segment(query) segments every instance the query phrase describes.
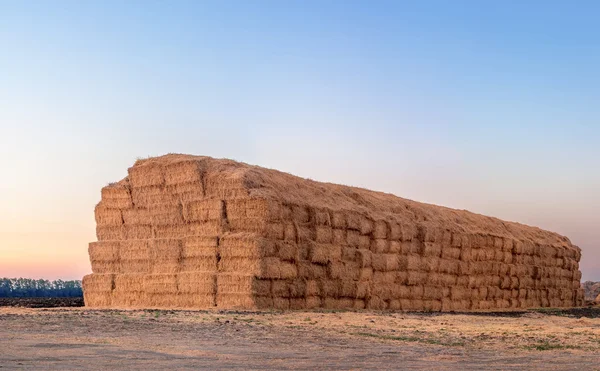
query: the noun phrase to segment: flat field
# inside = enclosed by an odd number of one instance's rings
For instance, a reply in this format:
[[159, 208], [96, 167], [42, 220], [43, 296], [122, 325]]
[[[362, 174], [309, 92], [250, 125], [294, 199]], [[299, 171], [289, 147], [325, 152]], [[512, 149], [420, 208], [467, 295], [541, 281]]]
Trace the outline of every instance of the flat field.
[[334, 311], [294, 311], [290, 312], [113, 310], [92, 310], [84, 308], [30, 308], [0, 307], [0, 369], [36, 369], [55, 370], [76, 369], [173, 370], [207, 368], [212, 369], [443, 369], [530, 369], [575, 369], [600, 370], [600, 308], [586, 308], [567, 310], [543, 310], [514, 313], [456, 314]]

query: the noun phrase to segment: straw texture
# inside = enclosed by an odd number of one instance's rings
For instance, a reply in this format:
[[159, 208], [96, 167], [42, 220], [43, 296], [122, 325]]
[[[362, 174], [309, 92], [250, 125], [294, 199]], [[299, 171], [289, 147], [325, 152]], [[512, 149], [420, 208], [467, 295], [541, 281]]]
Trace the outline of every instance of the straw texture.
[[140, 308], [256, 308], [301, 309], [308, 308], [447, 311], [482, 310], [511, 310], [534, 307], [565, 307], [581, 305], [583, 300], [579, 271], [580, 249], [563, 236], [536, 228], [462, 211], [406, 200], [392, 195], [339, 185], [315, 182], [276, 171], [227, 160], [173, 154], [137, 161], [123, 180], [103, 188], [101, 201], [95, 208], [98, 242], [90, 243], [89, 252], [93, 273], [83, 279], [85, 302], [90, 307]]

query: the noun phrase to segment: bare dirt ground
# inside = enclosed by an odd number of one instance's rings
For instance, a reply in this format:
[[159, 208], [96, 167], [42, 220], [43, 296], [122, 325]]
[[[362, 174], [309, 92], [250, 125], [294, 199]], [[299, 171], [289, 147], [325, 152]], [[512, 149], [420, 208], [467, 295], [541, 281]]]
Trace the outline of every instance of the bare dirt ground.
[[217, 369], [450, 369], [506, 369], [573, 369], [600, 370], [600, 307], [566, 311], [553, 310], [487, 314], [447, 314], [352, 312], [283, 312], [95, 310], [83, 308], [63, 308], [40, 309], [0, 307], [0, 369], [37, 369], [54, 370], [77, 369], [175, 370], [204, 368]]

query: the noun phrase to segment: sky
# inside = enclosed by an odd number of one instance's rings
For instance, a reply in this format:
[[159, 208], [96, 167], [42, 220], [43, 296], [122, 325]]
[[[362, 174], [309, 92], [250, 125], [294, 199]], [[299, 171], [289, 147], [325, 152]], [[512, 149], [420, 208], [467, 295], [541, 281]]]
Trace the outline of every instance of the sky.
[[0, 276], [77, 279], [90, 272], [86, 245], [95, 239], [94, 205], [100, 200], [100, 188], [123, 177], [137, 158], [176, 152], [234, 159], [316, 179], [389, 192], [405, 198], [472, 211], [556, 231], [581, 247], [583, 280], [600, 280], [600, 31], [597, 20], [600, 2], [590, 1], [270, 1], [0, 1]]

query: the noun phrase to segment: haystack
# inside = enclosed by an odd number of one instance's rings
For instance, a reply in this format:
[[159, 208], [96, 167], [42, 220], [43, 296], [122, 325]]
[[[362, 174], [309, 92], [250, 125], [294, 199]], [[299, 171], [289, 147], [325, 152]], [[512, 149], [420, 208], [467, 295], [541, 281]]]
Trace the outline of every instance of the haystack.
[[193, 156], [172, 154], [138, 161], [129, 169], [127, 178], [102, 189], [102, 199], [95, 209], [98, 242], [90, 243], [89, 250], [93, 274], [84, 277], [83, 284], [86, 305], [92, 307], [153, 308], [275, 308], [280, 309], [339, 308], [445, 311], [516, 309], [536, 307], [568, 307], [581, 305], [583, 298], [579, 272], [580, 249], [558, 234], [469, 212], [415, 202], [379, 192], [303, 179], [284, 173], [232, 161]]

